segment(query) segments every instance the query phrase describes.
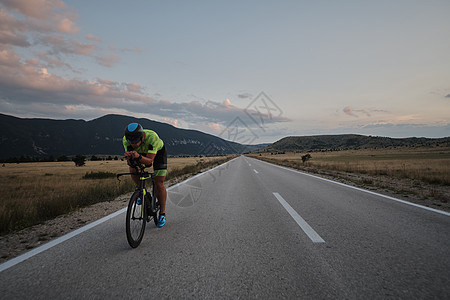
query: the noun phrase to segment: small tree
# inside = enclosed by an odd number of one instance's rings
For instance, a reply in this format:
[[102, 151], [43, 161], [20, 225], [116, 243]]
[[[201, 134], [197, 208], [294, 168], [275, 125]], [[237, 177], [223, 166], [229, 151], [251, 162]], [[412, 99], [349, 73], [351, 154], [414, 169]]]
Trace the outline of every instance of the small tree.
[[86, 165], [85, 164], [86, 157], [81, 155], [77, 155], [74, 159], [73, 157], [73, 161], [77, 167], [80, 166]]
[[97, 161], [101, 160], [101, 159], [94, 155], [92, 155], [91, 160], [92, 161]]
[[59, 157], [58, 157], [57, 161], [60, 162], [70, 161], [70, 160], [67, 156], [63, 155]]
[[307, 154], [303, 156], [302, 155], [302, 160], [303, 164], [307, 161], [312, 158], [310, 154], [309, 153]]

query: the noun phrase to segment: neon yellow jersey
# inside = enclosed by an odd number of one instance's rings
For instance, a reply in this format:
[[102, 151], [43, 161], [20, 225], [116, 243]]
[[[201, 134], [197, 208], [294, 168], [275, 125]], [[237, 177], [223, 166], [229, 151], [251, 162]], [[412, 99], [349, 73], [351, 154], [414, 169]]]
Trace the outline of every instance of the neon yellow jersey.
[[151, 153], [155, 154], [160, 150], [163, 148], [164, 144], [157, 134], [157, 133], [151, 130], [144, 129], [145, 136], [144, 141], [139, 147], [135, 149], [131, 149], [131, 143], [127, 141], [125, 135], [123, 138], [123, 144], [125, 151], [128, 151], [133, 150], [141, 154]]

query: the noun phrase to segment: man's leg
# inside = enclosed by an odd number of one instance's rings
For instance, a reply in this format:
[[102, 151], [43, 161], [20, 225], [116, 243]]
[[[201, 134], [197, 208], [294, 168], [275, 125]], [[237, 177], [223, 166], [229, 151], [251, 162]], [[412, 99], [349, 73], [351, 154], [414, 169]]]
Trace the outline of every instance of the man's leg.
[[158, 225], [156, 226], [160, 228], [164, 226], [166, 221], [165, 210], [166, 206], [167, 192], [164, 183], [167, 173], [167, 153], [164, 145], [163, 148], [157, 152], [154, 161], [153, 165], [155, 173], [154, 182], [156, 190], [156, 196], [159, 200], [160, 204], [160, 213]]
[[[136, 188], [139, 187], [140, 181], [139, 176], [135, 175], [131, 175], [131, 177], [136, 186]], [[137, 172], [135, 168], [129, 167], [129, 172], [131, 173], [135, 173]]]
[[167, 196], [167, 192], [164, 184], [165, 178], [165, 176], [156, 176], [154, 177], [154, 181], [156, 192], [156, 196], [160, 203], [160, 213], [165, 213], [165, 209]]

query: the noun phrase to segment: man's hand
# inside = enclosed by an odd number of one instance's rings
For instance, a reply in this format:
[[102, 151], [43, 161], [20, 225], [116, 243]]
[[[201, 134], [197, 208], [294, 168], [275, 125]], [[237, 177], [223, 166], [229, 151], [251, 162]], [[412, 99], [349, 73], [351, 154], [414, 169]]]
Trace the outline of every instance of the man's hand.
[[127, 153], [126, 151], [124, 155], [127, 160], [129, 160], [134, 158], [138, 158], [139, 157], [139, 153], [138, 153], [135, 151], [128, 151]]
[[135, 151], [129, 151], [124, 153], [124, 155], [127, 160], [128, 165], [130, 165], [131, 158], [132, 159], [136, 159], [140, 157], [141, 156], [141, 159], [140, 162], [148, 167], [149, 166], [151, 166], [156, 155], [157, 154], [152, 154], [142, 155], [142, 157], [140, 154]]
[[139, 154], [135, 151], [127, 151], [129, 152], [125, 152], [124, 156], [125, 156], [128, 165], [131, 166], [131, 160], [139, 157]]

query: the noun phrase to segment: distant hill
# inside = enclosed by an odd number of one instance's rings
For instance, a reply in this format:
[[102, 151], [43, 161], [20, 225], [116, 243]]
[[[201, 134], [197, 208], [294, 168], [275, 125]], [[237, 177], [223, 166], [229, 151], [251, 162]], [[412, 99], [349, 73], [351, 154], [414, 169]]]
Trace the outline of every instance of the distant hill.
[[444, 146], [450, 146], [450, 137], [434, 139], [428, 138], [395, 138], [347, 134], [345, 135], [330, 135], [308, 136], [294, 136], [284, 138], [262, 149], [257, 150], [257, 152], [290, 151], [300, 151], [304, 152], [321, 151], [357, 149], [370, 149], [379, 148], [400, 147], [423, 146], [431, 146], [435, 145]]
[[155, 130], [165, 143], [169, 155], [175, 156], [188, 155], [217, 155], [242, 153], [255, 150], [264, 146], [247, 145], [231, 142], [209, 134], [194, 130], [179, 129], [171, 125], [141, 118], [136, 118], [119, 115], [107, 115], [90, 121], [76, 120], [26, 119], [0, 114], [0, 159], [4, 160], [8, 158], [24, 156], [35, 157], [47, 157], [51, 156], [58, 157], [62, 155], [70, 156], [79, 154], [86, 155], [122, 155], [124, 151], [122, 144], [122, 138], [126, 125], [133, 122], [138, 122], [145, 128]]

